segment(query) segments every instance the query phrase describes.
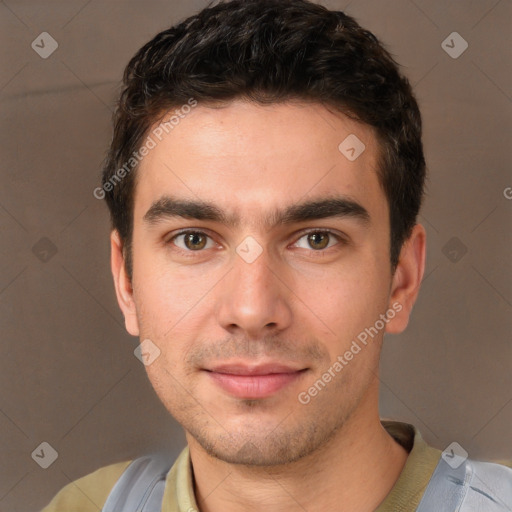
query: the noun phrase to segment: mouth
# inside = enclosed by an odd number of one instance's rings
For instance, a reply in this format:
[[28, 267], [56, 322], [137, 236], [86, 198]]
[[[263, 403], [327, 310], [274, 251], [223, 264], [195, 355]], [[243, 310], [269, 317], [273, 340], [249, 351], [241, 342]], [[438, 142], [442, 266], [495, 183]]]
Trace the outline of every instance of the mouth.
[[298, 368], [277, 363], [269, 363], [262, 365], [230, 364], [218, 365], [210, 369], [205, 369], [211, 379], [222, 389], [234, 397], [246, 399], [259, 399], [271, 396], [300, 378], [309, 368]]

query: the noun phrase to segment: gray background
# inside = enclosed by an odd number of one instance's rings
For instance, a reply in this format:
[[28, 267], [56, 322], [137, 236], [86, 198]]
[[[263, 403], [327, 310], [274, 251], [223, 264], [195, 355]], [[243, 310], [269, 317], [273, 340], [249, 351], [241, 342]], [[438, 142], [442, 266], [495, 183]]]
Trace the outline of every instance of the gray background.
[[[63, 1], [9, 0], [0, 3], [1, 62], [0, 89], [2, 136], [0, 211], [0, 314], [2, 330], [0, 384], [0, 511], [37, 511], [65, 484], [99, 467], [158, 449], [178, 453], [184, 444], [184, 434], [153, 394], [142, 364], [132, 355], [138, 341], [126, 334], [115, 299], [109, 267], [108, 222], [106, 206], [92, 196], [111, 133], [111, 111], [124, 66], [137, 49], [159, 31], [206, 5], [200, 1]], [[455, 440], [473, 457], [494, 460], [512, 459], [512, 355], [511, 334], [512, 290], [511, 225], [512, 213], [511, 140], [511, 0], [433, 1], [332, 0], [323, 5], [345, 10], [385, 42], [415, 87], [424, 118], [426, 155], [430, 174], [427, 199], [420, 219], [428, 231], [427, 270], [412, 320], [405, 334], [387, 337], [382, 362], [381, 416], [415, 423], [428, 442], [442, 450]], [[58, 458], [47, 470], [40, 467], [30, 455], [44, 441], [58, 451]], [[30, 45], [45, 30], [58, 42], [58, 49], [44, 60]], [[455, 59], [443, 49], [442, 42], [455, 30], [470, 46]], [[444, 42], [458, 52], [461, 40]]]

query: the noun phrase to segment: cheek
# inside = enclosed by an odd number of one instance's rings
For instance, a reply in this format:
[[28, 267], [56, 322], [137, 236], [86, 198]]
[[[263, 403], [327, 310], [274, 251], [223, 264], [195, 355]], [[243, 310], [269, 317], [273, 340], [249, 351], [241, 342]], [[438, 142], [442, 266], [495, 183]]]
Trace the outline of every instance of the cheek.
[[384, 312], [387, 306], [387, 299], [388, 283], [383, 277], [384, 273], [372, 256], [354, 258], [328, 270], [324, 269], [308, 273], [303, 272], [297, 275], [294, 285], [296, 294], [306, 305], [305, 311], [310, 311], [309, 315], [327, 336], [326, 341], [330, 339], [342, 346], [357, 335], [366, 327], [373, 325], [380, 314]]
[[202, 297], [213, 289], [219, 278], [214, 272], [208, 272], [198, 266], [181, 266], [174, 264], [170, 264], [163, 252], [158, 258], [148, 250], [143, 250], [134, 262], [134, 293], [142, 331], [149, 335], [150, 333], [158, 339], [164, 339], [171, 335], [180, 325], [188, 322], [201, 308]]

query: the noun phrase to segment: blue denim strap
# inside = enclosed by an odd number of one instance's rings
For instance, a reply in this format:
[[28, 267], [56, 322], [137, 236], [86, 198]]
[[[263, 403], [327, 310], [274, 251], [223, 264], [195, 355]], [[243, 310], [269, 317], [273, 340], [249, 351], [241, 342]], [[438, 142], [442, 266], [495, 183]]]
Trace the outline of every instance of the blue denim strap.
[[172, 465], [168, 455], [160, 454], [154, 454], [141, 457], [131, 462], [114, 486], [101, 512], [160, 512], [164, 493], [166, 476]]
[[472, 512], [481, 510], [487, 512], [512, 512], [512, 469], [498, 464], [476, 461], [467, 458], [457, 469], [452, 467], [441, 457], [431, 478], [416, 512]]

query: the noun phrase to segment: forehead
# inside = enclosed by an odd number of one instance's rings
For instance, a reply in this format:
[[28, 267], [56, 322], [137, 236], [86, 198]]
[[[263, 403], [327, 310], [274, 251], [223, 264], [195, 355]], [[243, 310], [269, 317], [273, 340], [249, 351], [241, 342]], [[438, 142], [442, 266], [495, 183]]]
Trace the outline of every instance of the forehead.
[[[149, 134], [156, 144], [141, 161], [137, 174], [135, 197], [135, 222], [141, 219], [154, 202], [164, 195], [206, 201], [215, 204], [231, 214], [245, 219], [247, 223], [256, 222], [256, 217], [305, 199], [342, 194], [364, 204], [368, 210], [386, 208], [386, 201], [378, 181], [376, 172], [378, 155], [377, 141], [372, 128], [317, 104], [285, 103], [262, 106], [254, 103], [236, 100], [219, 108], [199, 104], [186, 115], [174, 118], [174, 124], [162, 130], [162, 124], [155, 124]], [[163, 117], [164, 121], [171, 117], [171, 113]]]

